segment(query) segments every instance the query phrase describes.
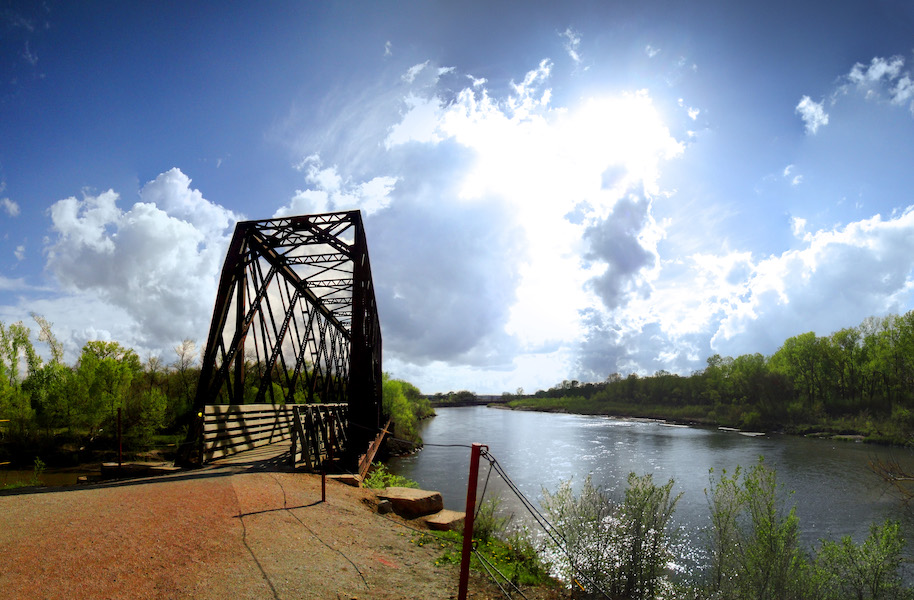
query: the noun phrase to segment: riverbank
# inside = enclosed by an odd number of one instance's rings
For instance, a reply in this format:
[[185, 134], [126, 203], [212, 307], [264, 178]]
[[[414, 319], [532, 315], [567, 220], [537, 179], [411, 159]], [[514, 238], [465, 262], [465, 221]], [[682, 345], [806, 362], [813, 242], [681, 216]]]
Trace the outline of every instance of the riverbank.
[[512, 410], [565, 414], [598, 415], [622, 419], [640, 419], [696, 427], [718, 428], [740, 432], [781, 434], [848, 442], [860, 442], [880, 445], [905, 447], [909, 445], [909, 440], [887, 435], [878, 431], [866, 431], [866, 427], [873, 428], [872, 421], [862, 426], [843, 420], [837, 423], [803, 424], [798, 425], [782, 424], [775, 427], [754, 427], [746, 429], [703, 416], [700, 411], [688, 406], [672, 411], [656, 407], [643, 407], [613, 404], [601, 405], [582, 398], [528, 398], [490, 406]]
[[[0, 583], [5, 598], [126, 598], [136, 599], [209, 598], [368, 598], [399, 599], [456, 597], [457, 566], [438, 562], [441, 543], [408, 527], [412, 523], [375, 513], [376, 497], [372, 491], [328, 481], [326, 502], [322, 502], [320, 476], [285, 471], [245, 470], [224, 467], [204, 469], [155, 478], [64, 488], [29, 488], [0, 492], [0, 553], [5, 557]], [[471, 582], [471, 598], [502, 598], [486, 578], [474, 573]], [[554, 598], [546, 591], [534, 591], [533, 598]]]

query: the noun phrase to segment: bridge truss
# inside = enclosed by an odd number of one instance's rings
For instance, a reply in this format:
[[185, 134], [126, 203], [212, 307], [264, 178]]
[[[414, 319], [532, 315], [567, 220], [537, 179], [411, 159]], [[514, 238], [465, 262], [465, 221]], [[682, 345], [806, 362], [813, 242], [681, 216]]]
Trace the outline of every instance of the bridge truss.
[[188, 434], [190, 452], [199, 453], [203, 432], [201, 416], [205, 405], [237, 404], [348, 403], [347, 452], [354, 463], [379, 430], [382, 398], [381, 336], [365, 234], [359, 210], [321, 214], [239, 222], [229, 247], [217, 291], [212, 321], [206, 345], [194, 407], [199, 420]]

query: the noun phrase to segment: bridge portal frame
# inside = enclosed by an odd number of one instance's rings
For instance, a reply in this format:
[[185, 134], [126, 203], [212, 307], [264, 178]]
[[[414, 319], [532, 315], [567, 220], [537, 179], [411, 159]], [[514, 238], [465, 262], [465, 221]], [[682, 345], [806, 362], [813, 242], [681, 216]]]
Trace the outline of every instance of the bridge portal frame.
[[381, 333], [364, 228], [359, 210], [238, 222], [222, 270], [194, 404], [195, 421], [188, 434], [181, 461], [192, 464], [202, 463], [203, 415], [205, 405], [233, 404], [347, 403], [348, 411], [346, 462], [354, 467], [380, 428], [382, 396]]

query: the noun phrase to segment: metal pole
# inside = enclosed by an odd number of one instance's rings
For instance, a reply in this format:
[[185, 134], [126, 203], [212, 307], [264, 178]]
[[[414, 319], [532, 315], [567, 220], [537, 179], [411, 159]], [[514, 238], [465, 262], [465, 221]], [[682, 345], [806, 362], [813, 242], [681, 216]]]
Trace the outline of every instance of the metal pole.
[[482, 448], [489, 449], [484, 444], [472, 443], [465, 516], [458, 596], [458, 600], [467, 600], [468, 582], [471, 552], [476, 501], [477, 484], [479, 469], [479, 460]]
[[322, 460], [321, 473], [321, 501], [322, 503], [326, 502], [326, 462]]
[[117, 429], [118, 451], [118, 469], [120, 470], [122, 466], [122, 408], [119, 407], [117, 410]]

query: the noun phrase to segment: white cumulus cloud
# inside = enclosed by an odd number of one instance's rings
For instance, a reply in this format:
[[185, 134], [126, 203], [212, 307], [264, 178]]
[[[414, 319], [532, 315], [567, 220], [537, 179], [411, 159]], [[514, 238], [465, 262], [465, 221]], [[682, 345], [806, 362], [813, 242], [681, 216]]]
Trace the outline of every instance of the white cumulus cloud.
[[367, 215], [385, 208], [390, 204], [390, 195], [397, 183], [397, 178], [389, 176], [380, 176], [356, 184], [343, 180], [336, 166], [324, 167], [319, 155], [313, 154], [304, 159], [297, 168], [306, 172], [306, 182], [311, 186], [303, 190], [298, 190], [288, 204], [281, 207], [274, 213], [273, 217], [351, 210], [360, 210]]
[[[528, 351], [550, 353], [583, 330], [579, 311], [588, 306], [615, 305], [648, 284], [646, 278], [657, 264], [656, 245], [663, 233], [651, 214], [650, 194], [658, 193], [659, 164], [681, 154], [684, 146], [671, 135], [646, 91], [583, 99], [575, 106], [554, 107], [549, 85], [553, 64], [546, 59], [511, 86], [511, 94], [494, 98], [479, 80], [459, 92], [450, 103], [435, 94], [409, 101], [410, 108], [385, 141], [388, 152], [408, 154], [417, 166], [402, 173], [397, 200], [383, 221], [404, 231], [421, 230], [436, 220], [417, 208], [397, 210], [400, 196], [411, 197], [414, 189], [423, 191], [415, 201], [452, 216], [460, 244], [438, 229], [421, 256], [423, 263], [451, 264], [455, 248], [464, 248], [473, 238], [480, 241], [457, 255], [467, 257], [467, 264], [444, 280], [429, 305], [430, 286], [411, 287], [402, 282], [428, 279], [408, 269], [414, 251], [397, 251], [397, 262], [406, 261], [391, 291], [381, 282], [379, 288], [390, 296], [379, 301], [380, 307], [403, 318], [387, 319], [385, 345], [398, 360], [423, 361], [423, 355], [453, 364], [504, 360], [504, 349], [516, 344]], [[416, 344], [416, 321], [435, 311], [433, 304], [443, 302], [456, 318], [440, 324], [423, 324], [422, 337], [428, 345]], [[484, 206], [506, 213], [499, 219], [477, 219]], [[419, 122], [424, 126], [410, 128], [412, 135], [402, 135], [404, 124]], [[399, 244], [407, 244], [409, 238], [397, 235]], [[563, 290], [561, 303], [556, 301], [557, 289]]]
[[900, 106], [907, 104], [913, 115], [914, 112], [914, 76], [910, 70], [905, 68], [905, 59], [900, 56], [887, 57], [873, 57], [869, 64], [855, 63], [848, 74], [842, 78], [842, 83], [838, 86], [833, 94], [833, 101], [837, 101], [841, 96], [852, 91], [863, 94], [866, 99], [877, 101], [886, 99], [892, 104]]
[[807, 134], [815, 134], [819, 128], [828, 124], [829, 117], [825, 111], [822, 103], [818, 103], [814, 101], [808, 96], [803, 96], [795, 110], [801, 117], [804, 122]]
[[[60, 200], [49, 208], [53, 232], [47, 250], [47, 267], [65, 289], [72, 294], [98, 298], [101, 302], [116, 307], [135, 323], [135, 339], [117, 340], [142, 347], [166, 348], [186, 337], [200, 338], [206, 334], [217, 279], [234, 224], [240, 216], [205, 199], [199, 191], [190, 187], [191, 180], [178, 169], [171, 169], [148, 183], [139, 191], [140, 201], [127, 208], [120, 207], [120, 195], [111, 189], [96, 196], [72, 197]], [[84, 315], [89, 325], [94, 318], [98, 327], [105, 327], [105, 315]]]

